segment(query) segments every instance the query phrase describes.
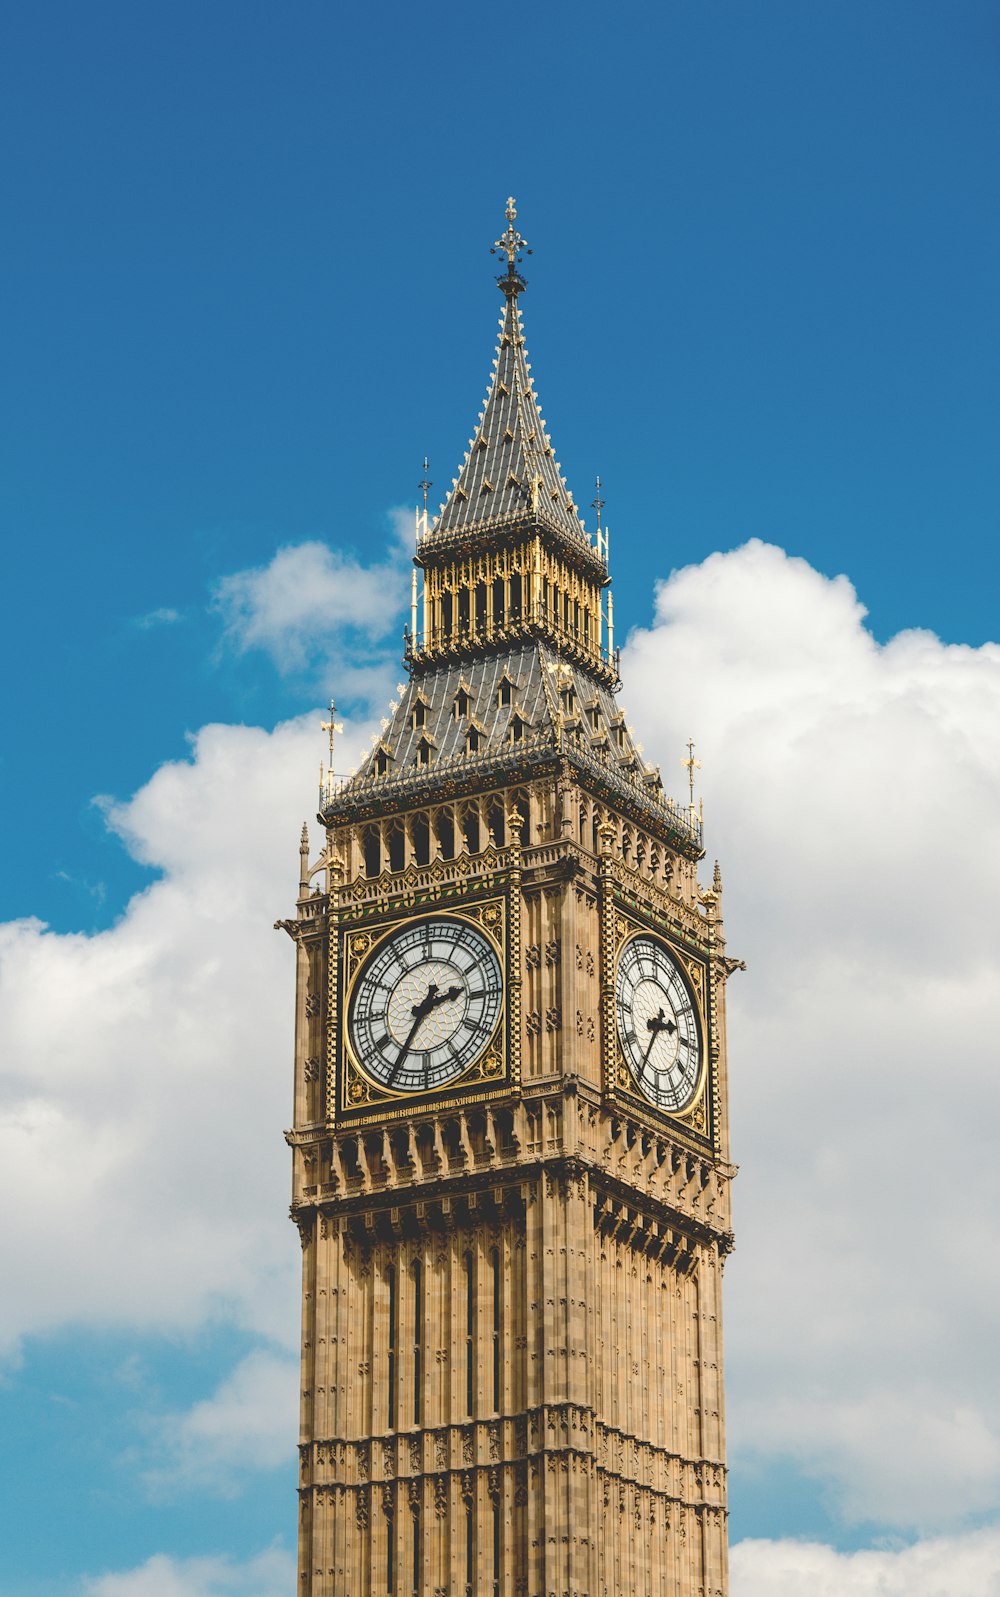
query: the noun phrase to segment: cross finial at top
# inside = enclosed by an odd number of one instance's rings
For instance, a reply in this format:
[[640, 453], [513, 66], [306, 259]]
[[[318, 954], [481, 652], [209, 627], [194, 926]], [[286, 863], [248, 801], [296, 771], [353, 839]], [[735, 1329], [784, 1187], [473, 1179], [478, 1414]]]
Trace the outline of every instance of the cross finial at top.
[[522, 253], [532, 254], [527, 242], [516, 227], [517, 208], [513, 196], [508, 196], [505, 214], [508, 224], [506, 229], [495, 242], [491, 249], [491, 253], [495, 254], [499, 252], [507, 256], [507, 272], [496, 280], [508, 297], [514, 297], [523, 290], [526, 285], [525, 280], [517, 269], [522, 257]]

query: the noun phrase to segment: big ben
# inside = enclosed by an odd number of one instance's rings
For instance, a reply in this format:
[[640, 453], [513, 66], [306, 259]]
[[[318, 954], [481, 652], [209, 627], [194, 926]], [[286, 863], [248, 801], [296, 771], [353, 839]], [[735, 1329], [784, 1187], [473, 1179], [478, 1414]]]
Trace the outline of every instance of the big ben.
[[325, 847], [312, 863], [304, 835], [296, 916], [284, 922], [297, 950], [292, 1212], [303, 1248], [299, 1597], [721, 1597], [728, 1591], [721, 1306], [722, 1266], [731, 1245], [724, 984], [735, 963], [724, 951], [720, 872], [701, 885], [702, 824], [693, 804], [672, 801], [634, 739], [622, 710], [605, 529], [589, 532], [557, 463], [527, 356], [521, 307], [524, 245], [510, 200], [500, 255], [501, 326], [486, 394], [466, 455], [436, 519], [419, 514], [403, 685], [357, 774], [324, 780], [319, 807]]

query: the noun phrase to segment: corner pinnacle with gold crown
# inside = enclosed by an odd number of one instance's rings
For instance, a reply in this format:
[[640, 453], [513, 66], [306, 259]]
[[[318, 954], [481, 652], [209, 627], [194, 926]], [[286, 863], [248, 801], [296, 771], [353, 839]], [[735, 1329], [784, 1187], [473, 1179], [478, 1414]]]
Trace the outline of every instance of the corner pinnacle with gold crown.
[[497, 283], [509, 299], [513, 299], [527, 287], [526, 280], [518, 269], [524, 254], [530, 255], [532, 251], [515, 225], [517, 213], [514, 197], [509, 195], [505, 212], [508, 226], [491, 248], [491, 254], [505, 254], [508, 262], [506, 273], [497, 277]]

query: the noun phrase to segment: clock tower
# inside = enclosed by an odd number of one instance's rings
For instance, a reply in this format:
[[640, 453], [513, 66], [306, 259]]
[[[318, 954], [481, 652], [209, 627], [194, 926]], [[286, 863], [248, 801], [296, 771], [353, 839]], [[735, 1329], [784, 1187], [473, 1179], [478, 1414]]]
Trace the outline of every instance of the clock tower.
[[419, 515], [405, 681], [363, 766], [348, 779], [325, 776], [319, 804], [326, 846], [312, 866], [304, 833], [296, 918], [283, 922], [297, 948], [293, 1210], [303, 1249], [298, 1597], [725, 1597], [727, 1568], [721, 1309], [722, 1263], [731, 1246], [724, 992], [727, 974], [719, 877], [700, 887], [701, 824], [694, 807], [665, 797], [658, 770], [646, 763], [621, 710], [605, 530], [589, 535], [555, 458], [527, 356], [521, 312], [523, 242], [512, 200], [500, 241], [502, 314], [487, 395], [459, 472], [435, 521]]

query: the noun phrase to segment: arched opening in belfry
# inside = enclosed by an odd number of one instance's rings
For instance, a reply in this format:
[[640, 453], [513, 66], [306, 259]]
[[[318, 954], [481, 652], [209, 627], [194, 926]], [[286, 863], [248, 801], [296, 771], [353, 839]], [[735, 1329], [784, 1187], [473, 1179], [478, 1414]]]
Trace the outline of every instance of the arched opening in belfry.
[[500, 798], [495, 796], [490, 800], [487, 810], [487, 824], [488, 832], [492, 834], [492, 841], [499, 847], [505, 846], [507, 840], [506, 835], [506, 823], [504, 806]]
[[438, 853], [441, 858], [450, 859], [454, 857], [455, 851], [454, 823], [450, 810], [439, 810], [435, 818], [434, 829], [438, 846]]
[[419, 813], [413, 817], [411, 832], [414, 860], [418, 866], [424, 866], [429, 863], [430, 855], [430, 833], [427, 816], [423, 813]]
[[526, 846], [531, 840], [531, 812], [529, 796], [526, 790], [520, 789], [511, 794], [509, 809], [517, 814], [521, 822], [521, 843]]
[[474, 803], [463, 806], [461, 814], [461, 829], [464, 834], [467, 851], [471, 854], [477, 854], [481, 851], [480, 826], [478, 805]]
[[398, 820], [392, 823], [389, 829], [387, 838], [389, 859], [389, 869], [393, 872], [402, 871], [405, 867], [405, 838], [402, 821]]

